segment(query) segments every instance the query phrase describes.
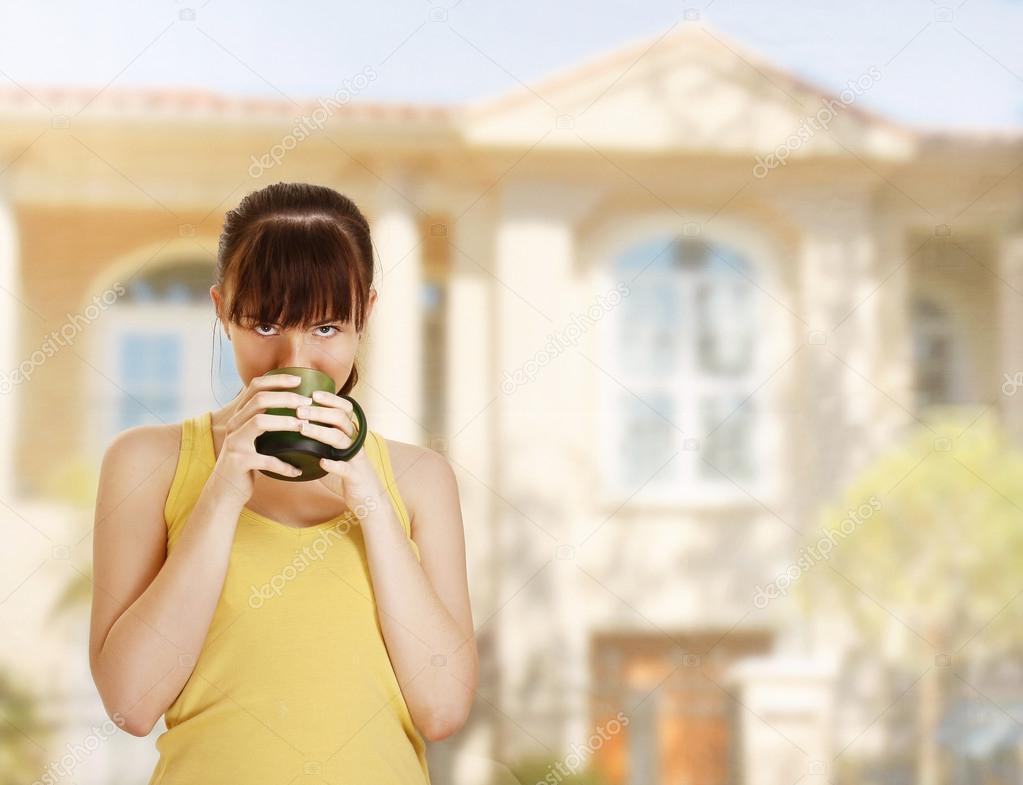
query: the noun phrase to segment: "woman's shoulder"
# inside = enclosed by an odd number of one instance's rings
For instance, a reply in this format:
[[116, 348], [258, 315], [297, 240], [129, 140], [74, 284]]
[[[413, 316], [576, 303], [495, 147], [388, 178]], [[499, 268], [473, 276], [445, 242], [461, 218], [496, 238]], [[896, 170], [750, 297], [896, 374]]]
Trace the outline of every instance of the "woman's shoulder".
[[398, 483], [403, 496], [406, 484], [413, 475], [418, 464], [423, 460], [426, 452], [432, 452], [423, 447], [413, 444], [384, 437], [381, 433], [379, 437], [387, 451], [389, 460], [395, 479]]
[[183, 423], [162, 423], [132, 426], [116, 434], [107, 447], [107, 454], [131, 458], [165, 458], [172, 454], [176, 456], [180, 447]]
[[414, 516], [417, 495], [422, 489], [430, 487], [440, 473], [451, 471], [447, 460], [441, 453], [427, 447], [386, 438], [380, 435], [387, 449], [394, 477], [410, 515]]
[[179, 455], [183, 423], [167, 423], [165, 424], [149, 424], [133, 426], [118, 433], [107, 446], [103, 460], [104, 464], [125, 474], [135, 477], [143, 477], [158, 481], [165, 480], [169, 483], [174, 473]]
[[414, 444], [379, 436], [386, 446], [395, 476], [398, 480], [400, 475], [406, 475], [411, 474], [439, 460], [444, 461], [444, 457], [436, 451], [429, 448]]

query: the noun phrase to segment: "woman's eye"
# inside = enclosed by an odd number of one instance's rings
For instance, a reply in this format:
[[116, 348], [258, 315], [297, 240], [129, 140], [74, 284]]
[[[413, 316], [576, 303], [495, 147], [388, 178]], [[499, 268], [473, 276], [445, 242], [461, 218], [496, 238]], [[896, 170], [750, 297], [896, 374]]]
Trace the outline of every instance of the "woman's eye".
[[[267, 323], [258, 323], [252, 322], [251, 329], [263, 337], [269, 337], [277, 334], [277, 329], [275, 325]], [[342, 327], [335, 325], [321, 325], [313, 329], [319, 337], [332, 337], [336, 334], [342, 332]], [[335, 332], [326, 332], [331, 330]]]

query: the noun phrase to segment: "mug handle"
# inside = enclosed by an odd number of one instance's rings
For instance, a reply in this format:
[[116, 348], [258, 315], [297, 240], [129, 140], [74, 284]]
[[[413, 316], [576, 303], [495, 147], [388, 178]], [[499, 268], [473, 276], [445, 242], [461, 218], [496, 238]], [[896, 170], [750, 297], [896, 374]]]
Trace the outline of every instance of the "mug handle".
[[356, 455], [361, 448], [367, 435], [367, 425], [365, 415], [360, 405], [350, 396], [337, 393], [339, 397], [343, 398], [352, 403], [354, 412], [358, 422], [358, 429], [354, 442], [348, 447], [343, 449], [330, 446], [331, 451], [330, 458], [332, 460], [347, 461]]

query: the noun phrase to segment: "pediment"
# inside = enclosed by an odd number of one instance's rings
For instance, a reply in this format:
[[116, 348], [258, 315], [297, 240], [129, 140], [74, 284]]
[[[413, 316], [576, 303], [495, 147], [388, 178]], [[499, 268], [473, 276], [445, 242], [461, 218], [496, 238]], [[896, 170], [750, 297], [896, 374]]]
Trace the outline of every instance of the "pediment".
[[718, 33], [701, 26], [688, 25], [659, 39], [646, 41], [469, 109], [464, 130], [470, 143], [491, 146], [532, 146], [548, 131], [542, 146], [577, 148], [596, 147], [643, 153], [683, 153], [753, 156], [766, 155], [782, 146], [790, 148], [790, 158], [855, 155], [900, 159], [912, 154], [917, 142], [915, 134], [856, 105], [884, 75], [876, 69], [859, 76], [859, 84], [833, 95], [814, 87], [747, 52]]

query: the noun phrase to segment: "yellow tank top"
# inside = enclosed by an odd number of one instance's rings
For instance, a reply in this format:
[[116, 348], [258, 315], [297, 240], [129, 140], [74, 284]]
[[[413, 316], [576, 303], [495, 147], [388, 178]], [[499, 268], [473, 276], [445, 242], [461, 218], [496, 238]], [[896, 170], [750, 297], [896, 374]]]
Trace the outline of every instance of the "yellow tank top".
[[[305, 782], [368, 785], [430, 785], [423, 739], [413, 724], [391, 664], [380, 628], [362, 533], [351, 511], [331, 520], [302, 528], [287, 526], [246, 508], [239, 517], [223, 588], [205, 641], [189, 679], [165, 715], [166, 730], [155, 741], [160, 757], [148, 785], [298, 785]], [[184, 421], [178, 462], [165, 507], [168, 554], [174, 546], [215, 463], [210, 411]], [[384, 439], [371, 430], [362, 446], [380, 477], [418, 560], [421, 554], [411, 538], [410, 518], [398, 491]]]

